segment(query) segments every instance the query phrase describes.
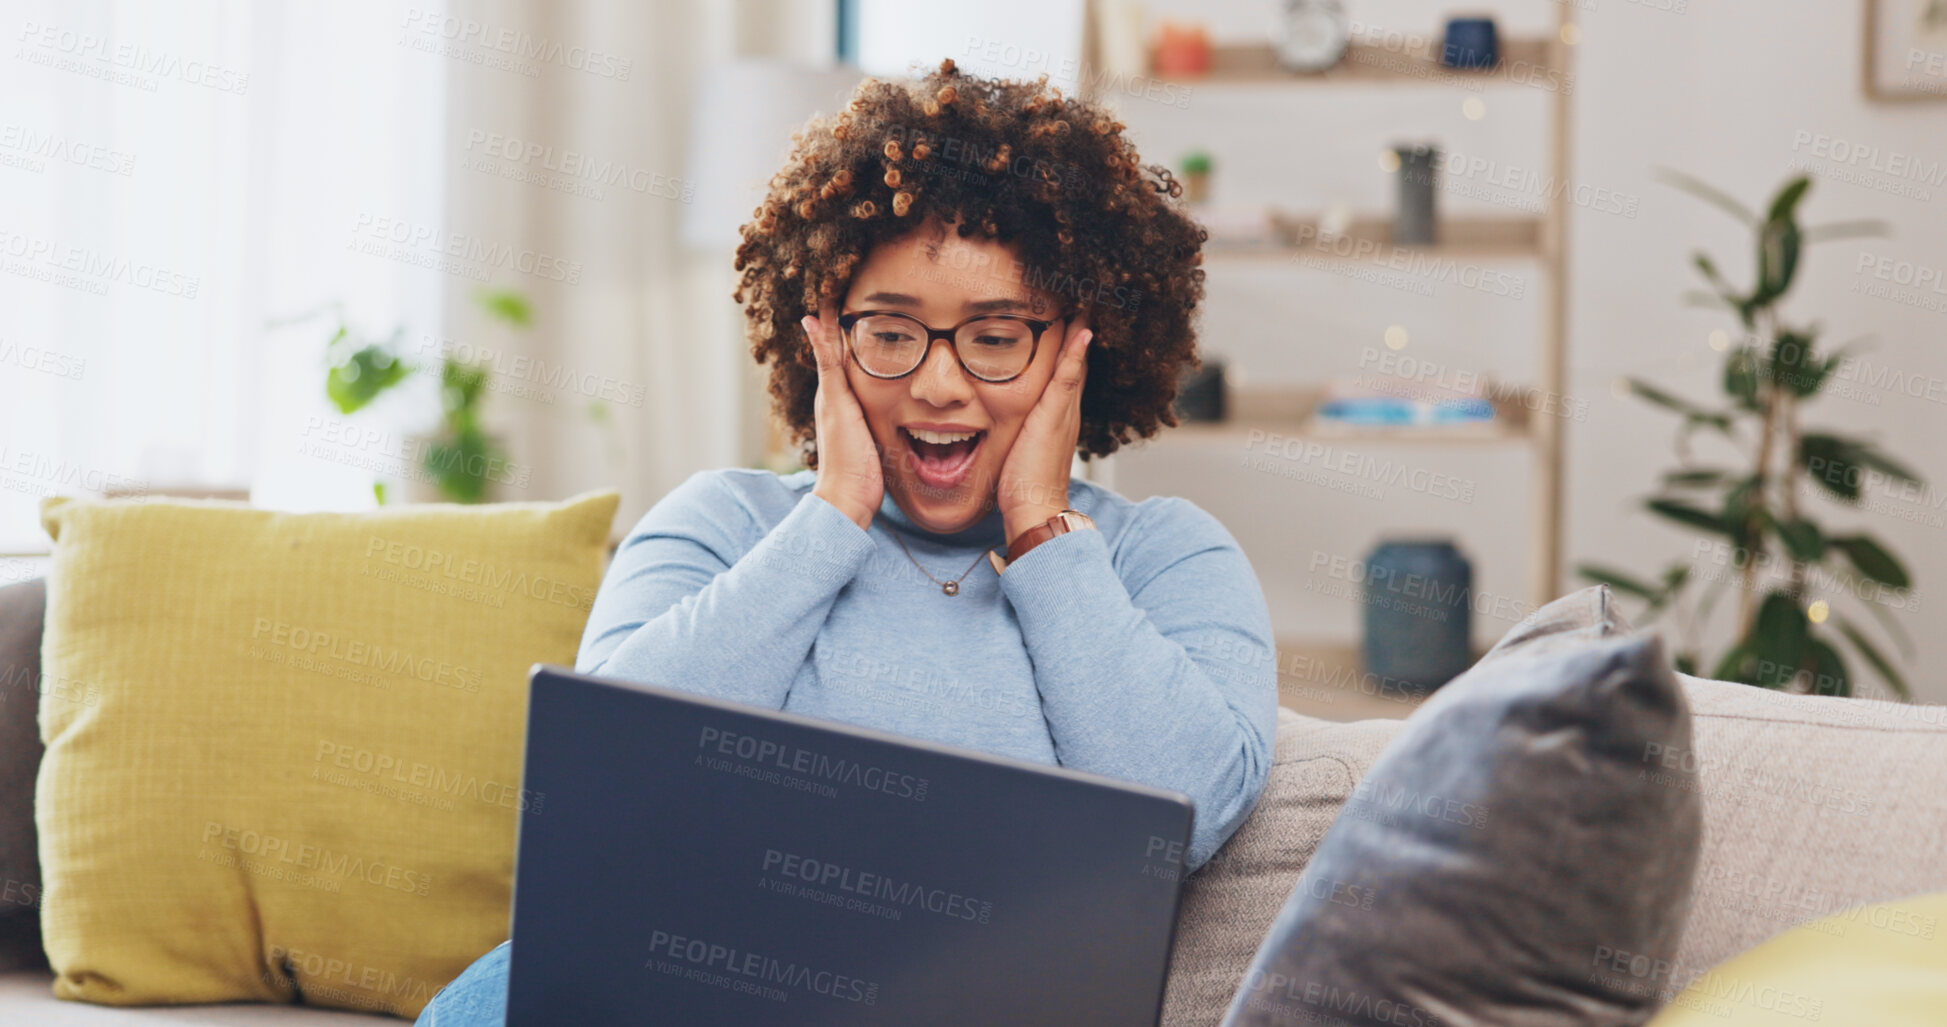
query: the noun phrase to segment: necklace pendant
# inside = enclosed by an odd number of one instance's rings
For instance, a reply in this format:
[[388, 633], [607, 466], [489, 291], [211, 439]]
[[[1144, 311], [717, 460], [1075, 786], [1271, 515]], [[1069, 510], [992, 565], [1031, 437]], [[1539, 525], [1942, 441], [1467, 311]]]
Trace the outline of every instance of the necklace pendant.
[[950, 597], [958, 594], [959, 586], [957, 581], [949, 581], [942, 584], [942, 589], [944, 594]]

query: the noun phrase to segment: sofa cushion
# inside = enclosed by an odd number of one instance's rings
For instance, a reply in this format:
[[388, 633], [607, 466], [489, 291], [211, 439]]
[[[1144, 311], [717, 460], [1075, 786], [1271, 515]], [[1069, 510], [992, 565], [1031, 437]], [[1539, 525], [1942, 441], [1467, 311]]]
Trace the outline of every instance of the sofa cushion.
[[35, 778], [43, 750], [37, 722], [37, 706], [41, 679], [40, 646], [46, 597], [45, 581], [36, 580], [0, 588], [0, 970], [46, 966], [39, 930], [40, 877], [33, 804]]
[[[1691, 709], [1703, 814], [1703, 840], [1688, 920], [1677, 948], [1675, 985], [1810, 917], [1834, 909], [1947, 888], [1947, 779], [1947, 706], [1913, 706], [1869, 700], [1800, 696], [1677, 674]], [[1165, 1027], [1211, 1027], [1218, 1024], [1288, 894], [1360, 779], [1406, 724], [1400, 720], [1326, 721], [1279, 708], [1271, 774], [1257, 808], [1212, 860], [1186, 879], [1165, 1002]], [[1814, 787], [1786, 792], [1779, 783], [1836, 784], [1853, 796], [1852, 811]], [[1553, 603], [1532, 616], [1561, 615]], [[1540, 628], [1524, 621], [1508, 634]]]
[[399, 1021], [363, 1014], [286, 1005], [240, 1004], [121, 1008], [58, 999], [53, 994], [51, 973], [44, 970], [0, 973], [0, 1024], [25, 1027], [394, 1027]]
[[1947, 916], [1947, 891], [1848, 909], [1787, 932], [1708, 970], [1696, 979], [1653, 1020], [1650, 1027], [1778, 1027], [1814, 1023], [1881, 1026], [1939, 1024], [1947, 1013], [1947, 932], [1940, 929]]
[[1692, 771], [1679, 767], [1646, 775], [1645, 755], [1690, 750], [1689, 714], [1658, 636], [1624, 634], [1619, 617], [1603, 616], [1582, 628], [1527, 633], [1502, 643], [1422, 706], [1356, 789], [1281, 910], [1231, 1004], [1226, 1025], [1299, 1024], [1334, 1017], [1358, 1024], [1433, 1023], [1539, 1027], [1610, 1027], [1643, 1023], [1655, 1007], [1655, 992], [1610, 964], [1647, 956], [1669, 967], [1694, 872], [1700, 813]]
[[537, 800], [519, 787], [528, 669], [536, 662], [572, 663], [601, 570], [618, 494], [604, 491], [561, 503], [407, 506], [360, 514], [285, 514], [221, 502], [43, 502], [43, 522], [56, 542], [49, 586], [40, 718], [47, 749], [37, 781], [44, 938], [59, 997], [118, 1005], [290, 1000], [415, 1017], [436, 990], [507, 935], [516, 815]]

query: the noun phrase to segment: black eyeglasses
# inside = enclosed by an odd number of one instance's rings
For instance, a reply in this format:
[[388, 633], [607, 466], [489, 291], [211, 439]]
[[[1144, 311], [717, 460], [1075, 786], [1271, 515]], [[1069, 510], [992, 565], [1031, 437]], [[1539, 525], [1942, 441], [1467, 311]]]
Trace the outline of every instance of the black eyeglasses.
[[978, 380], [993, 383], [1009, 381], [1021, 375], [1032, 364], [1042, 333], [1055, 322], [1011, 314], [986, 314], [974, 316], [947, 330], [936, 330], [910, 314], [888, 311], [861, 311], [842, 315], [837, 321], [855, 362], [867, 374], [880, 379], [900, 379], [919, 369], [937, 339], [946, 339], [961, 367]]

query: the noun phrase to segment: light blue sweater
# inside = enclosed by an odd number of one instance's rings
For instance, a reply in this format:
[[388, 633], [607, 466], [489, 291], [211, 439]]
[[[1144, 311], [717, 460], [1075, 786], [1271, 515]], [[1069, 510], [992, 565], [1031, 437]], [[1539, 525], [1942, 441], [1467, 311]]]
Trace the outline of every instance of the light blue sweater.
[[[742, 468], [698, 472], [655, 504], [622, 543], [593, 604], [576, 665], [583, 672], [639, 681], [1173, 789], [1189, 794], [1197, 807], [1186, 867], [1197, 869], [1229, 838], [1255, 805], [1268, 779], [1277, 700], [1273, 643], [1266, 602], [1247, 558], [1218, 520], [1181, 497], [1136, 502], [1081, 479], [1070, 480], [1070, 505], [1092, 517], [1100, 530], [1071, 532], [1041, 543], [999, 577], [981, 553], [1005, 544], [998, 510], [963, 532], [940, 536], [916, 527], [888, 494], [868, 533], [818, 495], [812, 470], [787, 475]], [[974, 565], [951, 598], [917, 569], [890, 536], [896, 530], [924, 569], [945, 582]]]

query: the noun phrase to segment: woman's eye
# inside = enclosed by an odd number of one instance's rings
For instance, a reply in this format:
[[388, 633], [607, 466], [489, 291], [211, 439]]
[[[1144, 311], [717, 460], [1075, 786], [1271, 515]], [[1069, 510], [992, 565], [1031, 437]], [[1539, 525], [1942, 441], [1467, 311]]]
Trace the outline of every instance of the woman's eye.
[[977, 337], [976, 342], [981, 345], [990, 347], [1011, 345], [1018, 341], [1015, 337], [990, 335]]
[[883, 332], [874, 334], [873, 338], [883, 345], [896, 345], [910, 341], [911, 337], [901, 333], [891, 332]]

